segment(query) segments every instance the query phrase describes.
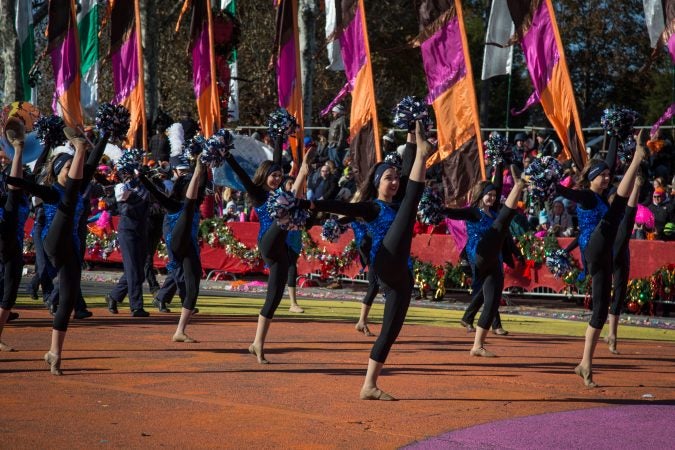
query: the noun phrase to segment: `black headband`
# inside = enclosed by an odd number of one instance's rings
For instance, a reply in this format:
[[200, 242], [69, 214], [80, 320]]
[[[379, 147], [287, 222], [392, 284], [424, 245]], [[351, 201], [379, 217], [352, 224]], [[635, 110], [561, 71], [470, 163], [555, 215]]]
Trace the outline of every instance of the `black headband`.
[[490, 191], [495, 190], [497, 189], [494, 184], [488, 182], [481, 192], [481, 198], [489, 193]]
[[268, 169], [266, 173], [266, 177], [267, 177], [271, 174], [276, 171], [282, 172], [283, 173], [281, 166], [279, 164], [273, 163]]
[[57, 177], [67, 162], [73, 159], [73, 156], [67, 153], [60, 153], [55, 159], [52, 165], [52, 171], [54, 176]]
[[591, 181], [601, 174], [604, 170], [610, 170], [608, 166], [604, 161], [599, 164], [598, 164], [589, 170], [587, 174], [587, 178], [590, 182]]
[[379, 163], [375, 171], [373, 180], [373, 184], [375, 188], [378, 188], [382, 177], [385, 171], [389, 169], [395, 169], [395, 166], [385, 162], [386, 163]]

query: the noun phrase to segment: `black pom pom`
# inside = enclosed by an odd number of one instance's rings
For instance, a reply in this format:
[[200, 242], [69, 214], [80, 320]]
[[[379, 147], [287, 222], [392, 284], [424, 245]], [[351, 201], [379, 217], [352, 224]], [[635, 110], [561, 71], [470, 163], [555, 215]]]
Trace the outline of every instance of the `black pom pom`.
[[66, 139], [63, 129], [65, 125], [63, 119], [58, 116], [52, 115], [50, 116], [42, 116], [34, 123], [33, 128], [39, 141], [47, 148], [54, 148], [65, 143]]
[[96, 127], [101, 134], [108, 135], [111, 140], [124, 140], [128, 132], [130, 125], [130, 113], [123, 105], [115, 105], [111, 103], [103, 103], [98, 108], [96, 116]]
[[273, 141], [276, 141], [280, 136], [284, 142], [289, 136], [294, 134], [298, 124], [296, 118], [289, 113], [285, 108], [280, 108], [270, 114], [268, 122], [268, 132]]

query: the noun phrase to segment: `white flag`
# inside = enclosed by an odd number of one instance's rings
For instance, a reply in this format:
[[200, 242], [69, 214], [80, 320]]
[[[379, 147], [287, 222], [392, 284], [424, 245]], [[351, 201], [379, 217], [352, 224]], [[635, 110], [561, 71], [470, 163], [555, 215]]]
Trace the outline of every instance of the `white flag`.
[[665, 26], [665, 20], [661, 0], [643, 0], [643, 3], [645, 15], [645, 19], [649, 35], [652, 49], [656, 47], [660, 36], [664, 30]]
[[339, 41], [334, 35], [337, 24], [337, 15], [338, 13], [335, 0], [328, 0], [325, 2], [326, 16], [326, 21], [325, 30], [326, 38], [331, 40], [327, 45], [329, 64], [326, 68], [335, 71], [344, 71], [345, 69], [341, 54], [341, 50]]
[[[515, 27], [508, 8], [507, 0], [493, 0], [488, 25], [485, 43], [493, 43], [506, 44], [515, 32]], [[506, 48], [501, 48], [494, 45], [485, 45], [484, 56], [482, 70], [482, 81], [498, 75], [503, 75], [511, 73], [513, 55], [513, 45]]]

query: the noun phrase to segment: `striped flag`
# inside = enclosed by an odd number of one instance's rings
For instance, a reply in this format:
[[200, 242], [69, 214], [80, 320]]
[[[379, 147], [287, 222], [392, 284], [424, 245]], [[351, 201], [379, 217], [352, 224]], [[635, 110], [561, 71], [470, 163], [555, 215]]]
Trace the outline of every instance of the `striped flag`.
[[[667, 47], [673, 63], [675, 63], [675, 0], [643, 0], [646, 21], [654, 50], [650, 58], [653, 62], [658, 56], [661, 48]], [[653, 139], [661, 125], [672, 118], [675, 114], [675, 103], [672, 103], [663, 114], [653, 125], [650, 132]]]
[[523, 51], [534, 90], [521, 111], [512, 111], [513, 114], [520, 114], [532, 105], [539, 102], [562, 143], [564, 156], [572, 159], [578, 168], [582, 168], [587, 158], [575, 97], [564, 54], [564, 50], [555, 18], [554, 10], [550, 0], [508, 0], [508, 11], [514, 23], [516, 35]]
[[359, 183], [363, 180], [374, 163], [382, 160], [371, 59], [363, 0], [341, 0], [341, 20], [335, 34], [340, 41], [342, 59], [344, 64], [347, 82], [331, 103], [322, 111], [322, 115], [326, 114], [351, 91], [352, 97], [350, 116], [350, 154], [355, 177]]
[[[193, 5], [192, 0], [185, 0], [181, 13], [181, 17], [192, 7], [192, 16], [190, 28], [190, 39], [188, 48], [192, 55], [193, 71], [193, 86], [202, 134], [208, 138], [221, 126], [220, 109], [217, 85], [212, 13], [210, 0], [196, 0]], [[176, 29], [177, 31], [180, 24], [180, 17]]]
[[485, 80], [495, 76], [511, 74], [513, 55], [513, 46], [510, 45], [506, 47], [494, 45], [494, 43], [501, 44], [506, 44], [514, 33], [515, 29], [514, 24], [509, 14], [508, 9], [507, 0], [493, 0], [490, 13], [486, 35], [481, 79]]
[[419, 22], [420, 32], [415, 43], [420, 46], [428, 87], [427, 103], [433, 105], [437, 121], [439, 150], [426, 161], [428, 166], [442, 162], [444, 186], [447, 201], [453, 204], [464, 204], [469, 192], [478, 180], [485, 177], [478, 110], [461, 5], [460, 0], [423, 0], [419, 8]]
[[22, 88], [23, 96], [18, 100], [28, 101], [36, 105], [37, 97], [37, 89], [29, 85], [29, 72], [35, 62], [35, 47], [34, 30], [32, 8], [32, 0], [17, 0], [16, 8], [15, 25], [20, 47], [19, 62], [19, 77]]
[[51, 57], [55, 83], [54, 99], [52, 107], [56, 115], [60, 115], [68, 126], [72, 127], [81, 126], [83, 122], [80, 99], [79, 46], [75, 15], [75, 5], [74, 0], [50, 0], [48, 5], [47, 50]]
[[298, 22], [298, 0], [279, 0], [275, 2], [276, 8], [276, 30], [274, 47], [276, 59], [275, 64], [278, 94], [278, 104], [296, 118], [299, 127], [294, 136], [289, 137], [289, 142], [291, 146], [294, 161], [299, 162], [302, 150], [304, 132], [303, 119], [302, 82], [300, 68], [300, 60]]
[[[232, 53], [229, 61], [230, 75], [230, 79], [228, 109], [228, 121], [239, 121], [239, 95], [237, 73], [238, 69], [237, 64], [237, 50], [235, 49]], [[236, 18], [236, 0], [221, 0], [221, 9], [226, 11]]]
[[94, 118], [98, 105], [98, 86], [99, 42], [98, 38], [99, 28], [99, 8], [97, 0], [80, 0], [81, 9], [77, 16], [78, 29], [80, 40], [80, 45], [81, 65], [80, 69], [81, 79], [81, 101], [83, 110], [90, 120]]
[[127, 144], [131, 147], [147, 149], [147, 138], [144, 93], [143, 62], [141, 39], [140, 13], [138, 0], [111, 0], [110, 25], [111, 33], [110, 54], [113, 72], [114, 96], [114, 103], [121, 104], [129, 110], [131, 116], [130, 127], [127, 137]]

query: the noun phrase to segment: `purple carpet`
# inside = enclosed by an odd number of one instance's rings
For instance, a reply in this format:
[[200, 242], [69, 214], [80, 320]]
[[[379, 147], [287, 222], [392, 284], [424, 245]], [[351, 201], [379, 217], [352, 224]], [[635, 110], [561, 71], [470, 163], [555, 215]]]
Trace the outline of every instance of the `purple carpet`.
[[564, 449], [587, 448], [596, 450], [603, 449], [658, 449], [675, 448], [675, 406], [661, 405], [638, 405], [587, 409], [538, 415], [493, 422], [451, 432], [406, 447], [413, 449]]

